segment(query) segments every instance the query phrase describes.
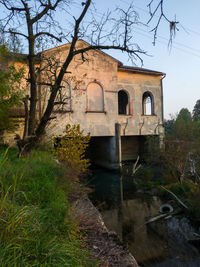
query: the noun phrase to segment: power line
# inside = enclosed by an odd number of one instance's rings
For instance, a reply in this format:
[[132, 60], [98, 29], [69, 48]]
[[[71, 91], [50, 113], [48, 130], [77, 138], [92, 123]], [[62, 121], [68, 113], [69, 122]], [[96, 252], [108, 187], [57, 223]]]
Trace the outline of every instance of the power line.
[[[193, 53], [179, 47], [173, 46], [174, 49], [181, 51], [187, 54], [189, 54], [196, 57], [200, 58], [200, 55], [195, 53]], [[135, 33], [136, 33], [149, 39], [153, 39], [151, 37], [147, 35], [140, 32], [135, 31]], [[159, 40], [157, 40], [157, 42], [167, 45], [167, 43]]]
[[[172, 43], [181, 47], [194, 51], [195, 49], [196, 52], [200, 52], [200, 49], [196, 49], [196, 48], [185, 45], [179, 42], [173, 41]], [[169, 39], [160, 35], [157, 35], [158, 38], [168, 41], [169, 44]], [[152, 34], [148, 31], [146, 31], [142, 29], [139, 28], [135, 28], [137, 29], [144, 32], [148, 34]]]
[[[185, 50], [184, 48], [194, 51], [198, 52], [196, 53], [200, 52], [200, 49], [197, 49], [183, 44], [179, 42], [173, 41], [173, 48], [181, 51], [185, 53], [187, 53], [197, 57], [200, 57], [200, 55], [197, 54], [190, 51]], [[167, 46], [169, 42], [168, 43], [169, 39], [160, 35], [157, 35], [157, 37], [168, 42], [162, 42], [161, 40], [157, 40], [155, 41], [166, 45]], [[81, 5], [76, 2], [75, 1], [72, 5], [76, 8], [80, 10], [82, 10]], [[105, 14], [98, 11], [95, 11], [95, 15], [100, 18]], [[151, 35], [151, 33], [147, 31], [143, 30], [145, 29], [136, 28], [136, 29], [145, 33]], [[146, 13], [148, 13], [149, 12], [144, 9], [134, 5], [134, 7], [141, 10]], [[152, 37], [146, 35], [135, 31], [135, 32], [148, 38], [152, 40]], [[119, 0], [119, 1], [129, 5], [129, 4], [131, 4], [124, 0]]]
[[[191, 32], [195, 34], [200, 36], [200, 32], [196, 30], [186, 27], [182, 26], [184, 25], [178, 24], [180, 25], [181, 25], [181, 26], [186, 32], [190, 33]], [[134, 5], [135, 8], [142, 11], [147, 14], [149, 14], [149, 12], [143, 8], [140, 7], [136, 5]], [[128, 5], [129, 5], [131, 4], [124, 0], [119, 0], [119, 1], [124, 3]], [[160, 17], [156, 15], [155, 15], [155, 17]]]

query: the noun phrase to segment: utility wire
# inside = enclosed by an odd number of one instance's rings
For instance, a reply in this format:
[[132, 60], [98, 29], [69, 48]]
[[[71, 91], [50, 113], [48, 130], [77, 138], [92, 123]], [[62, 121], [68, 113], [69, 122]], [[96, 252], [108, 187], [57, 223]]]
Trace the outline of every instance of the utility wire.
[[[179, 42], [173, 41], [173, 45], [172, 47], [177, 50], [179, 50], [185, 53], [198, 57], [200, 57], [200, 55], [184, 49], [185, 48], [189, 50], [196, 51], [197, 53], [200, 52], [200, 49], [197, 49], [183, 44]], [[144, 32], [144, 33], [139, 32], [135, 31], [138, 34], [152, 40], [151, 34], [150, 32], [145, 30], [138, 27], [136, 27], [136, 31], [137, 30]], [[157, 35], [157, 37], [165, 41], [158, 40], [157, 38], [156, 42], [158, 42], [167, 46], [168, 46], [168, 43], [169, 39], [160, 35]], [[82, 10], [81, 5], [76, 2], [75, 1], [72, 5], [76, 8], [80, 10]], [[104, 14], [98, 11], [95, 11], [95, 15], [100, 18], [101, 18]], [[148, 14], [150, 14], [146, 10], [135, 5], [134, 6], [134, 7]], [[119, 1], [128, 5], [131, 3], [126, 2], [128, 1], [123, 0], [119, 0]], [[193, 31], [191, 30], [190, 30], [191, 32]], [[147, 34], [149, 35], [144, 35]], [[200, 33], [199, 34], [200, 36]]]
[[[173, 45], [173, 49], [175, 49], [183, 52], [187, 54], [189, 54], [196, 57], [200, 58], [200, 55], [195, 53], [190, 52], [182, 48], [178, 47], [177, 47]], [[153, 39], [149, 36], [143, 33], [135, 31], [135, 33], [136, 33], [147, 38], [152, 40]], [[167, 45], [167, 42], [162, 41], [158, 40], [157, 41], [157, 42]]]
[[[186, 27], [184, 27], [184, 26], [180, 24], [183, 29], [188, 33], [192, 32], [193, 33], [200, 36], [200, 32], [196, 30]], [[140, 7], [136, 5], [134, 5], [135, 8], [142, 11], [147, 14], [149, 14], [149, 12], [143, 8]], [[128, 5], [130, 5], [130, 3], [124, 0], [119, 0], [119, 1]], [[160, 17], [156, 15], [155, 15], [155, 17]]]

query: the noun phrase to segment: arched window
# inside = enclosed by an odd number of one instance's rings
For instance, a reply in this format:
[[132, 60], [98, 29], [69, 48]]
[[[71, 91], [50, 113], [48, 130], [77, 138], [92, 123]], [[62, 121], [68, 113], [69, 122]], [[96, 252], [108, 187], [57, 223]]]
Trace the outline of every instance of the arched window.
[[99, 85], [101, 84], [95, 83], [97, 82], [93, 82], [89, 84], [87, 88], [87, 112], [104, 112], [104, 95], [103, 88]]
[[129, 114], [129, 99], [128, 95], [124, 90], [120, 90], [118, 93], [118, 114], [122, 114], [127, 115]]
[[143, 115], [154, 115], [154, 100], [153, 96], [151, 92], [145, 92], [143, 95], [142, 103]]
[[66, 80], [63, 80], [61, 84], [61, 86], [57, 94], [54, 104], [54, 112], [59, 113], [63, 113], [71, 111], [71, 88], [69, 84]]

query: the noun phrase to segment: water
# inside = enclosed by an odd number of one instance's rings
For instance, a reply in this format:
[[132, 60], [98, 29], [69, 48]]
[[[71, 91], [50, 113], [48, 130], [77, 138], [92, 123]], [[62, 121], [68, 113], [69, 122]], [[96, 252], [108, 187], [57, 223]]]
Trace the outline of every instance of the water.
[[[118, 173], [99, 169], [94, 171], [93, 176], [91, 176], [89, 184], [94, 190], [90, 197], [94, 204], [100, 210], [105, 223], [107, 227], [110, 231], [115, 231], [123, 242], [127, 245], [130, 251], [136, 259], [140, 266], [151, 267], [169, 267], [173, 266], [178, 267], [200, 267], [200, 254], [196, 246], [187, 241], [196, 239], [194, 233], [196, 230], [191, 224], [189, 220], [181, 215], [173, 216], [172, 218], [164, 219], [149, 224], [145, 223], [152, 217], [160, 214], [159, 209], [163, 202], [157, 196], [153, 196], [143, 192], [138, 192], [132, 178], [128, 173], [122, 176]], [[198, 244], [197, 240], [192, 241]], [[173, 206], [173, 202], [169, 203]]]

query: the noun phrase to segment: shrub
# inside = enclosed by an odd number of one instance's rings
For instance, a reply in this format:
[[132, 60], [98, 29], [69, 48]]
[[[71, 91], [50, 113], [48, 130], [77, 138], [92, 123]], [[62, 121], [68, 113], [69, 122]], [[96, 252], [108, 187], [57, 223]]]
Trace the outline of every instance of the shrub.
[[79, 175], [87, 171], [88, 168], [90, 164], [89, 165], [89, 160], [85, 158], [85, 153], [86, 149], [88, 146], [90, 138], [90, 134], [85, 135], [84, 137], [83, 131], [80, 130], [80, 125], [73, 125], [67, 124], [64, 133], [64, 135], [62, 136], [55, 137], [54, 142], [54, 153], [58, 160], [65, 163], [76, 172], [76, 175]]

